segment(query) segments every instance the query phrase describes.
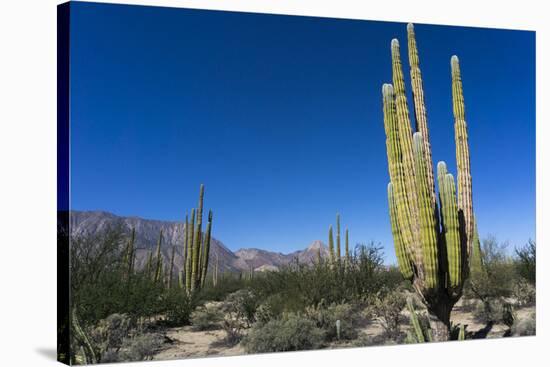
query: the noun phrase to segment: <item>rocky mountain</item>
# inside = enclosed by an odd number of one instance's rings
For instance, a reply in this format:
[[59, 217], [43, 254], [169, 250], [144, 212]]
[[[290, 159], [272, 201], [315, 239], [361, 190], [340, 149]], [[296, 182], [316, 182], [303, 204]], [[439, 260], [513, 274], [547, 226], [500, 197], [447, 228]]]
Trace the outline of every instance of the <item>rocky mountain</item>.
[[[126, 217], [118, 216], [108, 212], [100, 211], [71, 211], [70, 216], [70, 228], [71, 236], [75, 237], [99, 234], [109, 228], [119, 226], [121, 230], [128, 234], [135, 228], [136, 263], [138, 267], [143, 266], [150, 251], [155, 250], [161, 228], [163, 232], [163, 240], [161, 251], [166, 264], [171, 256], [172, 246], [176, 246], [175, 265], [177, 272], [181, 269], [183, 262], [183, 242], [185, 231], [185, 224], [181, 222], [162, 221], [146, 219], [135, 217]], [[289, 254], [285, 254], [254, 248], [241, 249], [235, 252], [230, 251], [221, 241], [213, 237], [211, 243], [209, 262], [211, 268], [218, 258], [220, 271], [248, 271], [252, 268], [256, 271], [273, 271], [297, 259], [302, 263], [309, 263], [316, 260], [320, 251], [322, 257], [328, 257], [328, 247], [319, 240], [315, 241], [306, 248]]]

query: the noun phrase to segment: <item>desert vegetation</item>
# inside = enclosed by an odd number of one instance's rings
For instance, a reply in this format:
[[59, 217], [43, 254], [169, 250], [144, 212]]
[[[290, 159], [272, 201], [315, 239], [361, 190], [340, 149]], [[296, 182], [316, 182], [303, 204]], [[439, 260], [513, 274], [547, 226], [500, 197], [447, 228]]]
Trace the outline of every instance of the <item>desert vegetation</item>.
[[[309, 261], [296, 260], [270, 271], [221, 271], [218, 257], [210, 254], [213, 226], [213, 212], [209, 211], [205, 228], [203, 224], [204, 185], [200, 187], [198, 206], [185, 219], [183, 248], [172, 247], [167, 264], [161, 254], [164, 238], [161, 230], [154, 252], [149, 250], [145, 263], [136, 265], [135, 229], [128, 233], [114, 225], [97, 234], [71, 237], [70, 250], [71, 279], [71, 361], [76, 364], [175, 358], [231, 354], [276, 352], [389, 344], [430, 342], [527, 335], [535, 335], [536, 246], [534, 241], [515, 249], [493, 237], [479, 238], [473, 207], [469, 149], [459, 62], [456, 56], [451, 57], [451, 76], [457, 159], [457, 184], [443, 161], [434, 173], [417, 47], [413, 25], [407, 27], [416, 132], [411, 127], [398, 41], [391, 41], [393, 84], [383, 85], [383, 108], [390, 182], [388, 186], [389, 213], [397, 262], [397, 266], [384, 264], [382, 247], [374, 242], [350, 244], [349, 229], [341, 229], [341, 215], [336, 214], [336, 225], [328, 228], [326, 256], [320, 246], [317, 256]], [[183, 254], [182, 270], [176, 273], [174, 263], [177, 251]]]

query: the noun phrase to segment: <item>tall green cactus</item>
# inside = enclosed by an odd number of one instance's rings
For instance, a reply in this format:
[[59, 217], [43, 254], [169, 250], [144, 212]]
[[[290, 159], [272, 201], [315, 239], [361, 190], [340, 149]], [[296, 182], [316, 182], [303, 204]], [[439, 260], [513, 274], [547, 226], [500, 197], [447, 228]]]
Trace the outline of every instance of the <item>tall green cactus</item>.
[[335, 257], [334, 242], [332, 226], [331, 224], [329, 227], [328, 237], [329, 236], [328, 240], [329, 254], [329, 260], [330, 264], [333, 264], [335, 261]]
[[350, 259], [349, 244], [349, 231], [346, 227], [345, 234], [345, 258], [346, 264], [348, 264], [349, 265], [351, 258]]
[[186, 218], [184, 237], [185, 243], [184, 247], [186, 257], [184, 261], [185, 273], [185, 288], [188, 293], [192, 293], [198, 290], [204, 286], [208, 270], [211, 238], [213, 212], [209, 211], [206, 231], [203, 237], [202, 226], [202, 220], [204, 196], [204, 185], [201, 184], [200, 188], [198, 206], [196, 210], [192, 208], [190, 221]]
[[340, 225], [340, 214], [337, 213], [336, 218], [336, 226], [337, 230], [336, 237], [336, 260], [338, 264], [339, 265], [340, 265], [341, 259], [341, 241], [340, 234], [341, 230]]
[[156, 265], [154, 279], [155, 283], [157, 283], [161, 281], [162, 269], [162, 255], [161, 250], [163, 235], [163, 233], [162, 228], [159, 235], [158, 243], [157, 241], [156, 256]]
[[451, 59], [451, 68], [456, 149], [458, 173], [458, 191], [453, 177], [447, 170], [444, 161], [437, 164], [437, 181], [439, 189], [439, 206], [436, 199], [435, 182], [423, 89], [418, 52], [413, 24], [407, 26], [410, 68], [416, 125], [416, 132], [412, 129], [408, 107], [398, 41], [394, 39], [391, 43], [393, 85], [385, 84], [382, 89], [384, 122], [390, 182], [388, 186], [388, 194], [390, 221], [398, 265], [403, 276], [409, 279], [427, 307], [435, 340], [448, 340], [450, 335], [450, 312], [462, 293], [462, 288], [469, 271], [469, 257], [473, 243], [474, 225], [468, 139], [464, 111], [464, 102], [458, 59], [455, 55]]

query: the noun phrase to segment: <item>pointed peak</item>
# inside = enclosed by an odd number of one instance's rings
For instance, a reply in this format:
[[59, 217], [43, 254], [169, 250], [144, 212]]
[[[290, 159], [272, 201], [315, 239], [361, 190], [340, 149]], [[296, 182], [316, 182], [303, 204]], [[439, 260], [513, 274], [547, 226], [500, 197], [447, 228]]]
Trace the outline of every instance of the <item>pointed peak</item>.
[[314, 240], [307, 248], [307, 250], [316, 250], [321, 248], [325, 248], [327, 246], [320, 240]]

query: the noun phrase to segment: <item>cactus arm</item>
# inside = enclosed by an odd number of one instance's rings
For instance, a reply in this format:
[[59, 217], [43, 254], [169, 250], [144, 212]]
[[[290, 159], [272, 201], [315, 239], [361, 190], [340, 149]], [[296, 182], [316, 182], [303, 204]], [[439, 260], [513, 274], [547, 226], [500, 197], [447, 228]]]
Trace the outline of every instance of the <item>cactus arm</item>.
[[400, 139], [395, 108], [395, 101], [393, 88], [391, 84], [384, 84], [382, 89], [383, 99], [383, 104], [384, 124], [386, 135], [386, 141], [389, 173], [391, 182], [393, 186], [393, 196], [395, 200], [396, 212], [395, 218], [400, 234], [400, 242], [402, 242], [406, 252], [410, 254], [410, 259], [420, 264], [421, 260], [421, 256], [415, 250], [412, 228], [412, 219], [410, 215], [410, 210], [409, 203], [406, 192], [406, 186], [404, 170], [401, 158], [402, 154]]
[[346, 227], [345, 234], [345, 259], [348, 264], [349, 264], [350, 260], [349, 245], [349, 231]]
[[211, 238], [212, 224], [213, 214], [210, 209], [208, 216], [208, 220], [205, 238], [204, 245], [204, 249], [202, 265], [201, 286], [204, 286], [205, 281], [208, 269], [209, 261], [209, 255]]
[[403, 169], [406, 187], [406, 192], [412, 224], [411, 229], [412, 229], [413, 241], [418, 260], [418, 265], [422, 264], [421, 258], [422, 250], [418, 245], [420, 241], [419, 214], [416, 190], [414, 157], [412, 145], [412, 132], [406, 95], [405, 92], [405, 86], [400, 55], [399, 43], [397, 39], [393, 39], [391, 43], [393, 82], [395, 97], [396, 114], [398, 127], [399, 141], [401, 148]]
[[420, 69], [418, 52], [414, 29], [414, 25], [410, 23], [407, 26], [409, 59], [412, 90], [415, 114], [416, 130], [420, 132], [424, 139], [424, 154], [427, 168], [426, 173], [428, 177], [428, 184], [430, 199], [434, 208], [436, 204], [435, 183], [433, 172], [433, 162], [427, 122], [427, 114], [425, 104], [423, 86], [422, 75]]
[[172, 284], [173, 273], [174, 267], [175, 250], [175, 246], [172, 246], [172, 251], [171, 255], [169, 273], [168, 284], [168, 288], [171, 288]]
[[390, 216], [391, 226], [395, 249], [398, 262], [398, 267], [404, 278], [408, 279], [412, 279], [413, 275], [413, 271], [411, 263], [410, 258], [405, 248], [405, 245], [402, 239], [402, 233], [399, 227], [399, 224], [397, 220], [397, 206], [393, 191], [393, 186], [391, 182], [388, 185], [388, 198], [390, 210]]
[[455, 137], [457, 165], [458, 199], [458, 208], [462, 214], [464, 223], [467, 249], [468, 256], [472, 252], [474, 228], [474, 224], [472, 198], [472, 181], [470, 169], [470, 159], [468, 143], [467, 124], [465, 118], [465, 110], [462, 84], [459, 61], [456, 55], [451, 58], [452, 87], [453, 105], [453, 110], [455, 121]]
[[193, 256], [192, 262], [191, 283], [191, 291], [195, 290], [199, 284], [198, 281], [200, 276], [199, 272], [200, 252], [202, 232], [202, 215], [203, 205], [204, 189], [204, 185], [201, 184], [200, 189], [198, 206], [197, 213], [196, 223], [194, 233]]
[[430, 289], [434, 289], [438, 287], [439, 283], [438, 235], [436, 231], [436, 226], [434, 212], [434, 208], [432, 204], [430, 183], [427, 173], [428, 169], [424, 151], [424, 140], [421, 133], [418, 132], [413, 135], [413, 143], [415, 158], [415, 166], [417, 189], [417, 193], [421, 234], [421, 241], [423, 254], [425, 277], [425, 286]]
[[449, 173], [445, 173], [444, 164], [438, 164], [439, 169], [438, 176], [441, 199], [442, 227], [445, 242], [447, 258], [447, 286], [451, 294], [457, 294], [462, 286], [462, 256], [457, 205], [455, 184], [453, 176]]
[[329, 226], [329, 235], [328, 233], [329, 239], [328, 238], [329, 245], [329, 259], [331, 264], [334, 263], [335, 259], [334, 244], [333, 233], [332, 226], [333, 225]]
[[162, 228], [159, 235], [158, 243], [157, 241], [156, 258], [156, 267], [154, 281], [157, 282], [159, 281], [161, 276], [162, 259], [161, 252], [161, 248], [163, 235]]
[[194, 207], [191, 211], [191, 216], [190, 220], [189, 227], [186, 231], [187, 237], [187, 247], [188, 247], [187, 251], [186, 272], [185, 283], [186, 281], [186, 289], [188, 293], [191, 291], [191, 277], [193, 265], [193, 260], [194, 252], [193, 241], [195, 221], [195, 210]]
[[336, 224], [337, 228], [336, 233], [336, 258], [338, 263], [340, 263], [341, 257], [341, 241], [340, 234], [341, 230], [340, 225], [340, 214], [337, 214], [336, 219]]

